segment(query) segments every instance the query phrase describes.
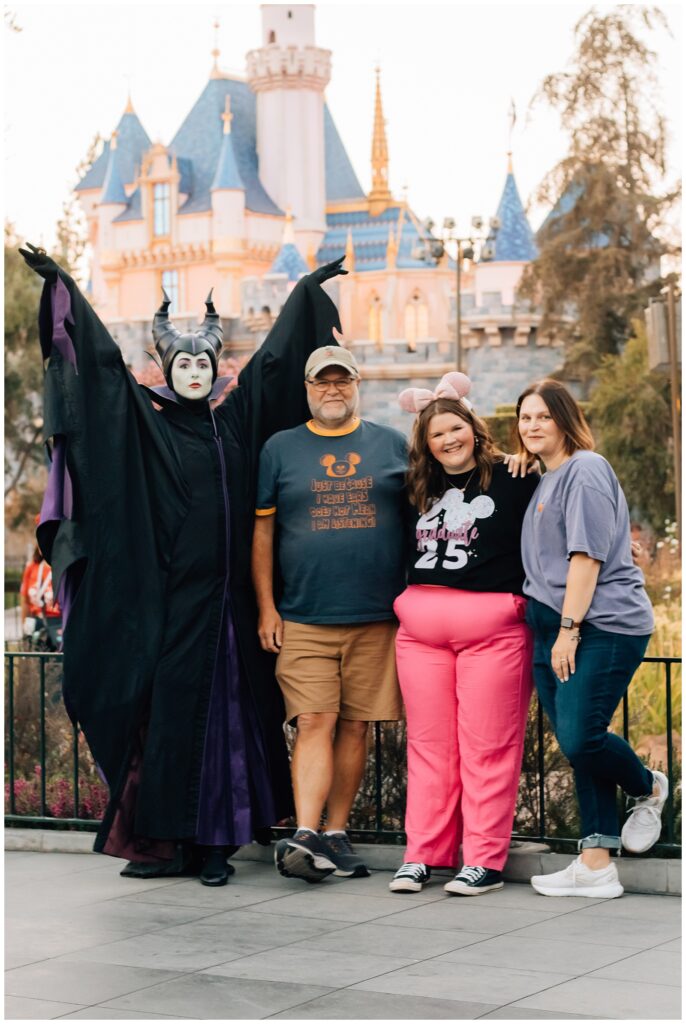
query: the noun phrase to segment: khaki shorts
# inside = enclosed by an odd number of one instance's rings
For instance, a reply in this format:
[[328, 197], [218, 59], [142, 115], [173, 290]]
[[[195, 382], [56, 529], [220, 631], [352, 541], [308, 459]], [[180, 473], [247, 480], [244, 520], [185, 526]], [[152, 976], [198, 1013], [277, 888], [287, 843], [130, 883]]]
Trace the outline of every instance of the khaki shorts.
[[395, 646], [396, 620], [338, 625], [304, 624], [284, 620], [283, 644], [276, 663], [276, 676], [284, 697], [287, 723], [306, 712], [337, 712], [342, 719], [358, 721], [380, 721], [397, 720], [402, 717], [402, 702], [397, 679], [395, 660]]

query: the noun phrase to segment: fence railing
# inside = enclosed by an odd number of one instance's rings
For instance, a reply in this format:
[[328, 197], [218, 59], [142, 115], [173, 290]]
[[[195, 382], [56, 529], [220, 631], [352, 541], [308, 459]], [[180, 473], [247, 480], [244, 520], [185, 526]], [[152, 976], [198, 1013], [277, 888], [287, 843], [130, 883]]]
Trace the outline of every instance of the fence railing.
[[[108, 796], [79, 731], [70, 724], [61, 702], [61, 654], [17, 651], [5, 651], [6, 698], [5, 703], [6, 759], [6, 825], [96, 829]], [[402, 830], [404, 791], [403, 735], [386, 733], [387, 726], [375, 724], [363, 790], [351, 816], [351, 831], [355, 837], [399, 844], [405, 839]], [[524, 767], [531, 804], [523, 827], [517, 829], [512, 838], [575, 847], [579, 835], [552, 834], [548, 810], [556, 790], [561, 758], [554, 764], [555, 779], [551, 782], [550, 749], [553, 742], [540, 703], [534, 703]], [[671, 785], [665, 810], [662, 841], [652, 850], [676, 857], [682, 847], [676, 821], [680, 814], [680, 792], [676, 798], [681, 769], [674, 752], [673, 706], [675, 673], [680, 671], [681, 659], [670, 657], [646, 657], [643, 664], [661, 666], [662, 693], [656, 688], [655, 697], [664, 697], [664, 731], [667, 763], [662, 765]], [[629, 740], [631, 686], [618, 711], [624, 738]], [[576, 806], [570, 789], [569, 806]]]

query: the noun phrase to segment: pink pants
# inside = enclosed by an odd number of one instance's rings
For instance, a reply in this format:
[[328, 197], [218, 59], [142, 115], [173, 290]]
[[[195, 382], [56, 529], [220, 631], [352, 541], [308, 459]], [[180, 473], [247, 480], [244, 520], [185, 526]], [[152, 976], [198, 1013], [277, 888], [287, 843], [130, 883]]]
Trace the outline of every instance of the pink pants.
[[445, 587], [408, 586], [393, 606], [400, 622], [396, 643], [398, 674], [407, 714], [408, 756], [408, 789], [405, 828], [408, 840], [406, 860], [437, 866], [457, 866], [460, 842], [463, 848], [463, 864], [502, 870], [507, 858], [519, 781], [528, 708], [532, 689], [532, 638], [524, 619], [526, 599], [507, 593], [474, 593]]

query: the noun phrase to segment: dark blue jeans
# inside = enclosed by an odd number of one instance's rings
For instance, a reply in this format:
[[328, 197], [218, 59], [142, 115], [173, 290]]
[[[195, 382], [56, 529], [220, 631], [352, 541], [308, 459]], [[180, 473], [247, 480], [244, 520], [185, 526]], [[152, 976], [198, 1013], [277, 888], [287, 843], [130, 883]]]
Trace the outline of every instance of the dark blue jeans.
[[575, 674], [565, 684], [559, 681], [551, 667], [551, 651], [560, 629], [560, 613], [533, 599], [528, 600], [526, 619], [534, 634], [534, 680], [542, 705], [550, 720], [561, 749], [573, 768], [582, 824], [581, 848], [596, 847], [621, 849], [616, 801], [616, 786], [632, 797], [646, 796], [653, 790], [654, 778], [626, 741], [608, 730], [612, 716], [643, 657], [649, 640], [649, 635], [633, 636], [601, 630], [588, 623], [583, 623], [581, 629], [582, 640], [577, 649]]

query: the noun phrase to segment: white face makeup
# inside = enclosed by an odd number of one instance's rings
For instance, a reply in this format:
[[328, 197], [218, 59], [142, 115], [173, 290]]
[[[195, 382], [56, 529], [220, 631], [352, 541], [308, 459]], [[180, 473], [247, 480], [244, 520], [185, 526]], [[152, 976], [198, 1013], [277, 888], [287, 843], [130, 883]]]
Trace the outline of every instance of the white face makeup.
[[194, 355], [180, 352], [175, 358], [172, 364], [171, 377], [173, 390], [181, 397], [192, 400], [204, 399], [210, 394], [213, 382], [213, 368], [209, 356], [205, 353]]

